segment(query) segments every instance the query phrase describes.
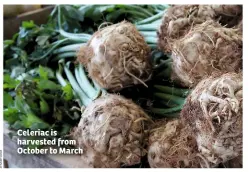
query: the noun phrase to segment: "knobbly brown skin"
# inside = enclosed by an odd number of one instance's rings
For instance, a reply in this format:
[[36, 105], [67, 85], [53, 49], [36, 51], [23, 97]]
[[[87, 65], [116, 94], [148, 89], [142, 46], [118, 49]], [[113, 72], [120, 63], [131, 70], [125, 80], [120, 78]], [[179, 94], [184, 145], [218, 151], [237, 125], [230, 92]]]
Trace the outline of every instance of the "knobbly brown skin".
[[228, 28], [236, 26], [239, 22], [241, 17], [242, 17], [242, 5], [212, 5], [212, 7], [216, 14], [216, 20], [220, 22], [223, 25]]
[[239, 72], [242, 68], [242, 46], [243, 42], [242, 37], [242, 32], [240, 28], [226, 28], [222, 26], [213, 20], [209, 20], [201, 24], [197, 25], [187, 34], [182, 38], [174, 42], [173, 46], [172, 55], [172, 72], [171, 79], [177, 82], [183, 86], [192, 88], [198, 84], [201, 80], [201, 79], [211, 75], [215, 72]]
[[148, 161], [151, 168], [191, 168], [210, 167], [210, 165], [207, 161], [203, 156], [199, 154], [197, 145], [195, 139], [189, 131], [189, 125], [183, 125], [179, 119], [174, 119], [172, 120], [165, 120], [156, 127], [150, 131], [149, 139], [148, 144]]
[[82, 160], [90, 167], [99, 168], [115, 168], [123, 166], [129, 166], [141, 163], [141, 159], [145, 154], [144, 144], [145, 130], [147, 125], [151, 120], [141, 108], [130, 100], [128, 100], [118, 95], [108, 94], [97, 99], [86, 108], [83, 113], [79, 123], [72, 133], [72, 137], [77, 140], [77, 145], [83, 149], [83, 153], [81, 156]]
[[150, 57], [150, 48], [146, 43], [142, 35], [139, 33], [134, 25], [125, 21], [120, 23], [111, 25], [98, 30], [92, 37], [86, 46], [81, 47], [77, 55], [77, 60], [84, 65], [87, 69], [90, 77], [98, 83], [101, 87], [106, 89], [110, 91], [118, 91], [125, 87], [128, 87], [135, 84], [142, 84], [146, 85], [144, 82], [150, 79], [152, 71], [152, 67]]
[[238, 24], [238, 20], [242, 15], [242, 5], [174, 5], [166, 10], [163, 19], [162, 23], [158, 32], [158, 45], [159, 49], [166, 53], [172, 52], [172, 48], [174, 41], [183, 38], [196, 24], [200, 24], [208, 20], [214, 20], [221, 23], [227, 27], [232, 27]]
[[173, 43], [177, 40], [185, 36], [191, 29], [195, 24], [199, 24], [207, 20], [213, 19], [215, 17], [215, 13], [211, 7], [212, 6], [204, 5], [175, 5], [175, 6], [168, 8], [165, 13], [163, 19], [162, 23], [158, 31], [158, 45], [159, 49], [166, 53], [171, 52], [172, 50]]
[[190, 125], [191, 131], [197, 141], [198, 149], [205, 158], [212, 164], [224, 163], [232, 159], [242, 155], [242, 118], [243, 105], [242, 103], [243, 99], [242, 88], [242, 73], [227, 73], [221, 75], [211, 76], [201, 81], [188, 97], [180, 115], [184, 124]]
[[217, 14], [222, 14], [228, 16], [238, 16], [242, 14], [242, 5], [212, 5], [212, 7]]

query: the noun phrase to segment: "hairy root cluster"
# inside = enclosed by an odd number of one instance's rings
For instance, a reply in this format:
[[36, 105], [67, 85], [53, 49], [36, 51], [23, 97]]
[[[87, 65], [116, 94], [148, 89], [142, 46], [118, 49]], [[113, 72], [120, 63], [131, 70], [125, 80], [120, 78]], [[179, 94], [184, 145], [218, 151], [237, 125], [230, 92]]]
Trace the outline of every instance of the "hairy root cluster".
[[206, 79], [202, 80], [188, 97], [181, 113], [181, 118], [184, 123], [189, 124], [192, 132], [196, 139], [199, 151], [210, 163], [215, 164], [227, 162], [227, 161], [242, 155], [242, 116], [243, 107], [242, 104], [242, 73], [227, 73], [220, 76], [212, 76]]
[[82, 161], [88, 164], [89, 167], [100, 168], [116, 168], [122, 166], [131, 166], [140, 163], [141, 157], [145, 155], [145, 151], [143, 147], [144, 131], [146, 126], [146, 122], [150, 121], [150, 119], [144, 111], [137, 105], [131, 101], [117, 95], [111, 95], [109, 94], [97, 99], [84, 110], [82, 117], [78, 125], [72, 133], [73, 138], [77, 140], [77, 145], [83, 149], [83, 154], [81, 155]]
[[201, 24], [197, 25], [187, 34], [183, 38], [176, 41], [173, 46], [172, 55], [172, 72], [171, 79], [179, 83], [183, 86], [190, 87], [194, 87], [201, 79], [206, 77], [210, 75], [215, 72], [239, 72], [242, 68], [242, 45], [243, 41], [240, 29], [230, 28], [226, 28], [222, 26], [213, 20], [209, 20]]
[[232, 27], [237, 24], [238, 19], [242, 16], [242, 5], [175, 5], [166, 10], [162, 23], [158, 32], [158, 48], [166, 53], [171, 52], [173, 44], [176, 40], [180, 39], [190, 31], [196, 24], [200, 24], [208, 20], [212, 20], [219, 21], [223, 25], [227, 27]]
[[150, 53], [150, 48], [146, 43], [142, 35], [137, 31], [136, 27], [132, 24], [124, 21], [120, 23], [111, 25], [103, 28], [96, 32], [86, 46], [81, 47], [77, 55], [77, 60], [83, 64], [84, 64], [88, 71], [91, 78], [97, 82], [101, 87], [109, 90], [110, 91], [118, 91], [125, 87], [130, 86], [134, 84], [144, 84], [146, 87], [145, 81], [149, 80], [151, 76], [152, 70], [151, 60], [149, 59]]
[[183, 126], [179, 119], [175, 119], [173, 120], [167, 121], [162, 124], [158, 127], [155, 128], [150, 132], [148, 144], [148, 160], [151, 168], [187, 168], [210, 167], [210, 165], [206, 159], [200, 154], [199, 154], [195, 138], [191, 135], [190, 130], [188, 125]]
[[242, 16], [242, 5], [212, 5], [212, 7], [216, 14], [216, 20], [220, 22], [223, 25], [230, 28], [236, 26], [240, 20], [239, 20]]

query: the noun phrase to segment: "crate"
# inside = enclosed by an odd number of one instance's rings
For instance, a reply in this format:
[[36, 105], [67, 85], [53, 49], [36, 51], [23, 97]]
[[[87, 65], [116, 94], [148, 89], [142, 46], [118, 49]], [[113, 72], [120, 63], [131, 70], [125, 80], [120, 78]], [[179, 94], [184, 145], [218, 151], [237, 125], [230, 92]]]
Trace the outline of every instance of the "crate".
[[4, 33], [4, 39], [11, 39], [13, 35], [19, 31], [19, 28], [23, 21], [28, 21], [33, 20], [35, 24], [39, 25], [42, 24], [46, 23], [48, 17], [54, 7], [55, 6], [52, 5], [48, 6], [43, 6], [43, 8], [28, 12], [21, 14], [16, 17], [15, 17], [4, 19]]

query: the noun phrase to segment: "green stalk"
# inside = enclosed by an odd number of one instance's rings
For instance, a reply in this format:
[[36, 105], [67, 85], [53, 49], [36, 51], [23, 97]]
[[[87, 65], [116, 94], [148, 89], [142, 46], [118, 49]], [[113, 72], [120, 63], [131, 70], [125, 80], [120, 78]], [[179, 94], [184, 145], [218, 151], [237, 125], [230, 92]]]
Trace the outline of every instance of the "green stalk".
[[148, 17], [153, 16], [153, 14], [147, 10], [146, 10], [143, 8], [139, 6], [133, 5], [125, 5], [125, 8], [130, 9], [133, 11], [137, 11], [141, 13], [142, 13]]
[[160, 25], [162, 23], [162, 19], [158, 19], [160, 20], [157, 20], [151, 23], [151, 24]]
[[[56, 72], [56, 77], [58, 81], [63, 87], [67, 85], [67, 81], [62, 77], [62, 69], [63, 71], [61, 64], [62, 60], [61, 60], [57, 63], [59, 64], [59, 68]], [[75, 91], [73, 89], [73, 95], [78, 98], [78, 97]], [[80, 102], [80, 106], [82, 106], [82, 102]]]
[[66, 38], [62, 40], [60, 40], [55, 42], [51, 48], [42, 56], [37, 58], [30, 58], [31, 60], [36, 61], [40, 60], [45, 58], [49, 55], [59, 46], [63, 43], [64, 43], [69, 40]]
[[157, 37], [157, 33], [156, 32], [146, 31], [140, 31], [141, 34], [145, 37], [155, 37], [156, 38]]
[[158, 9], [164, 10], [170, 7], [168, 4], [163, 4], [165, 5], [155, 5], [159, 8]]
[[146, 42], [149, 44], [157, 44], [157, 38], [155, 37], [149, 37], [151, 36], [147, 37], [148, 36], [144, 37]]
[[161, 104], [168, 107], [172, 108], [177, 106], [177, 104], [176, 104], [171, 100], [165, 101], [161, 100], [160, 102], [159, 100], [160, 104]]
[[151, 23], [154, 21], [163, 17], [164, 11], [160, 12], [159, 13], [155, 15], [145, 19], [136, 23], [136, 25], [146, 24]]
[[151, 112], [152, 112], [156, 114], [162, 115], [166, 117], [176, 117], [180, 116], [176, 114], [172, 115], [173, 112], [181, 111], [182, 107], [182, 105], [181, 105], [174, 107], [165, 109], [163, 108], [151, 108]]
[[91, 35], [87, 34], [81, 34], [69, 33], [63, 30], [61, 22], [61, 8], [62, 7], [58, 6], [58, 19], [59, 31], [61, 35], [72, 40], [74, 40], [83, 42], [87, 42], [91, 37]]
[[67, 85], [67, 84], [66, 80], [62, 77], [61, 73], [57, 70], [56, 73], [56, 77], [58, 81], [63, 87]]
[[93, 80], [94, 88], [98, 91], [102, 90], [101, 91], [101, 93], [107, 94], [106, 93], [108, 92], [106, 90], [102, 88], [94, 81]]
[[95, 97], [98, 97], [99, 93], [97, 92], [96, 91], [92, 85], [89, 81], [83, 68], [82, 65], [77, 66], [79, 67], [75, 67], [75, 72], [76, 78], [80, 86], [88, 96], [90, 98], [93, 100], [97, 98]]
[[84, 45], [85, 44], [78, 43], [80, 44], [75, 44], [67, 45], [63, 47], [61, 47], [59, 48], [54, 51], [53, 50], [53, 54], [57, 54], [66, 52], [71, 51], [77, 51], [80, 47]]
[[154, 92], [154, 96], [164, 100], [168, 100], [166, 101], [170, 100], [175, 103], [179, 105], [183, 105], [185, 103], [185, 99], [177, 96], [163, 93], [157, 93], [159, 92], [155, 93]]
[[157, 31], [157, 30], [159, 26], [159, 24], [145, 24], [141, 25], [136, 25], [137, 30], [140, 31]]
[[158, 85], [154, 85], [154, 89], [155, 88], [165, 93], [167, 93], [183, 97], [186, 97], [190, 92], [190, 90], [188, 89], [181, 89], [173, 87], [164, 86]]
[[65, 37], [66, 38], [68, 38], [72, 40], [79, 41], [83, 43], [86, 43], [89, 39], [90, 41], [91, 35], [87, 34], [83, 34], [69, 33], [61, 29], [59, 31], [61, 35]]
[[74, 52], [65, 52], [67, 53], [62, 53], [57, 55], [53, 60], [52, 58], [52, 61], [56, 61], [62, 59], [73, 57], [76, 57], [76, 53]]
[[88, 106], [92, 101], [84, 92], [80, 87], [75, 79], [73, 75], [69, 69], [70, 62], [69, 62], [64, 66], [64, 70], [66, 74], [68, 79], [74, 90], [80, 99], [82, 103], [84, 106]]
[[126, 13], [129, 13], [135, 16], [141, 17], [144, 18], [148, 18], [149, 16], [145, 14], [138, 11], [130, 10], [125, 10]]

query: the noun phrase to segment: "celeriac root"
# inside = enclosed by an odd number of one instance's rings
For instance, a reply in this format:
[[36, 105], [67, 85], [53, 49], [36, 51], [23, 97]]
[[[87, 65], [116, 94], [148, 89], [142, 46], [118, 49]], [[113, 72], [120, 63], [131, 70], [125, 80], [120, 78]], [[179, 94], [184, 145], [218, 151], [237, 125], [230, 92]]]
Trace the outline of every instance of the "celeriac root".
[[242, 5], [175, 5], [166, 10], [162, 23], [158, 32], [158, 38], [159, 36], [158, 45], [159, 49], [166, 53], [171, 52], [173, 44], [176, 40], [180, 39], [190, 31], [196, 24], [200, 24], [208, 20], [213, 20], [218, 22], [227, 27], [232, 27], [238, 24], [238, 20], [242, 15]]
[[131, 166], [140, 163], [141, 157], [145, 155], [145, 151], [143, 147], [144, 132], [146, 121], [149, 123], [150, 119], [142, 109], [131, 101], [117, 95], [108, 94], [97, 99], [85, 109], [81, 119], [78, 125], [72, 133], [73, 138], [77, 139], [77, 145], [82, 148], [84, 152], [81, 156], [83, 161], [90, 167], [98, 168], [103, 167], [115, 168], [123, 166]]
[[101, 87], [109, 90], [110, 91], [118, 91], [125, 87], [130, 86], [134, 84], [142, 84], [146, 86], [145, 81], [149, 80], [151, 76], [152, 68], [151, 62], [149, 58], [150, 52], [150, 48], [146, 43], [142, 35], [137, 31], [136, 27], [132, 24], [124, 21], [120, 23], [108, 26], [100, 29], [93, 35], [91, 39], [86, 46], [81, 47], [78, 53], [77, 58], [78, 61], [85, 65], [88, 70], [90, 77], [98, 83]]
[[209, 20], [199, 25], [196, 25], [192, 30], [181, 39], [174, 42], [172, 56], [173, 63], [172, 66], [172, 79], [179, 83], [183, 86], [190, 87], [194, 87], [201, 79], [206, 77], [210, 75], [214, 72], [239, 72], [242, 68], [242, 37], [241, 32], [239, 28], [235, 29], [230, 28], [226, 28], [215, 22], [211, 20]]
[[188, 98], [181, 113], [181, 117], [184, 122], [185, 123], [190, 125], [191, 130], [197, 141], [198, 148], [201, 153], [210, 163], [214, 164], [223, 163], [236, 157], [242, 155], [242, 98], [242, 74], [230, 73], [219, 76], [212, 76], [200, 82], [193, 91]]
[[195, 139], [191, 134], [189, 130], [189, 125], [182, 125], [179, 119], [173, 119], [175, 120], [166, 121], [161, 124], [150, 132], [149, 140], [148, 144], [148, 160], [151, 168], [196, 168], [201, 167], [206, 168], [210, 167], [210, 165], [206, 158], [201, 155], [198, 151], [197, 145]]

